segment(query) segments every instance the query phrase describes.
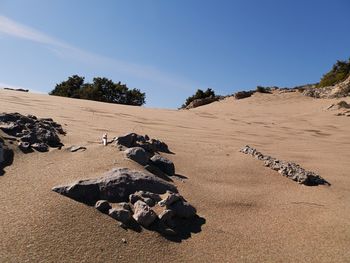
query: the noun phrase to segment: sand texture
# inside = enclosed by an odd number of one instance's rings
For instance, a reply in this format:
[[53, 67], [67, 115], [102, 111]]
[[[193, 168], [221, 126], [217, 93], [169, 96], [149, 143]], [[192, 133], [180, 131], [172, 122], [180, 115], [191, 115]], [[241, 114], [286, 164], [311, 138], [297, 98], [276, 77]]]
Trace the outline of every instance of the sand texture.
[[[339, 100], [333, 99], [315, 99], [296, 93], [274, 94], [255, 94], [250, 98], [239, 100], [230, 98], [191, 110], [168, 110], [126, 106], [11, 91], [0, 90], [0, 112], [14, 112], [52, 118], [63, 126], [68, 135], [61, 137], [65, 146], [61, 149], [52, 149], [47, 153], [16, 154], [12, 165], [5, 168], [5, 174], [0, 177], [0, 262], [350, 262], [350, 117], [338, 116], [325, 108]], [[174, 179], [175, 184], [183, 196], [196, 208], [201, 221], [191, 227], [191, 233], [173, 241], [162, 236], [157, 232], [145, 229], [139, 233], [119, 227], [115, 220], [84, 204], [80, 203], [51, 191], [52, 187], [73, 182], [78, 179], [95, 178], [115, 167], [125, 167], [142, 170], [141, 166], [124, 158], [122, 152], [111, 146], [105, 147], [98, 142], [104, 132], [108, 132], [109, 138], [131, 132], [148, 135], [165, 141], [173, 153], [164, 155], [175, 163], [176, 173], [188, 179]], [[279, 159], [298, 163], [307, 170], [313, 171], [331, 183], [331, 186], [304, 186], [282, 176], [251, 156], [238, 152], [247, 144]], [[87, 146], [87, 151], [73, 153], [64, 149], [73, 145]]]

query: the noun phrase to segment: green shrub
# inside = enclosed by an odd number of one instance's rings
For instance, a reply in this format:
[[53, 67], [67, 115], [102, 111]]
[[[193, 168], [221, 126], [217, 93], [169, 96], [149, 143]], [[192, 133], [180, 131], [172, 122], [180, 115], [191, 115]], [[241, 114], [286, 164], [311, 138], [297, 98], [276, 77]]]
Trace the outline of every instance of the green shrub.
[[57, 85], [49, 94], [52, 95], [67, 97], [83, 99], [113, 103], [120, 104], [142, 106], [145, 102], [145, 93], [143, 93], [137, 89], [129, 89], [125, 84], [121, 84], [121, 82], [115, 83], [111, 80], [104, 78], [97, 77], [93, 79], [93, 83], [84, 83], [84, 78], [77, 75], [73, 75], [66, 80]]
[[320, 82], [317, 87], [321, 87], [332, 86], [344, 80], [349, 76], [350, 76], [350, 57], [348, 61], [340, 61], [338, 60], [333, 66], [331, 70], [322, 77]]

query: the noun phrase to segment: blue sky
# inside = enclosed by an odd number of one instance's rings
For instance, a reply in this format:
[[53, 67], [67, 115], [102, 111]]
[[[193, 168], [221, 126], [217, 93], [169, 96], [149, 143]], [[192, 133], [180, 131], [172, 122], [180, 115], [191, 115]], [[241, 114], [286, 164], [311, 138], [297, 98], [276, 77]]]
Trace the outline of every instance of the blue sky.
[[254, 89], [258, 85], [293, 86], [308, 83], [317, 82], [324, 73], [328, 71], [337, 59], [346, 59], [350, 57], [350, 21], [349, 17], [350, 1], [346, 0], [213, 0], [141, 0], [94, 0], [0, 0], [0, 86], [21, 87], [46, 93], [54, 88], [55, 84], [74, 74], [84, 75], [89, 82], [95, 76], [107, 77], [125, 83], [131, 88], [138, 88], [146, 93], [147, 107], [176, 108], [198, 89], [213, 88], [219, 95], [231, 94], [237, 90]]

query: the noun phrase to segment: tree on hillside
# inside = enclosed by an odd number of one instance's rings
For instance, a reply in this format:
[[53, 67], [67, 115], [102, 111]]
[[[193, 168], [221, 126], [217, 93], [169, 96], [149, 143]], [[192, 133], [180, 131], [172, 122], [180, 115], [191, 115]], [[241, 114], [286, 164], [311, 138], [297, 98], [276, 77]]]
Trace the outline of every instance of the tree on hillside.
[[82, 87], [83, 87], [84, 83], [84, 77], [78, 76], [79, 75], [74, 75], [70, 77], [69, 76], [68, 80], [64, 81], [59, 84], [56, 84], [55, 88], [49, 93], [50, 95], [61, 96], [66, 97], [79, 98], [79, 92]]
[[350, 59], [349, 57], [348, 61], [340, 61], [338, 60], [333, 66], [331, 70], [323, 76], [319, 84], [318, 83], [318, 87], [321, 87], [332, 86], [344, 80], [349, 76], [350, 76]]
[[84, 83], [84, 78], [75, 75], [68, 78], [68, 80], [56, 85], [55, 89], [48, 94], [54, 95], [84, 99], [111, 103], [131, 105], [142, 106], [145, 102], [145, 93], [143, 93], [137, 89], [128, 89], [127, 85], [120, 83], [122, 82], [115, 83], [111, 80], [106, 78], [96, 77], [94, 78], [92, 83]]
[[210, 88], [209, 88], [205, 91], [204, 91], [200, 89], [197, 90], [195, 94], [187, 98], [185, 102], [182, 106], [182, 108], [186, 108], [191, 102], [197, 99], [202, 99], [210, 97], [214, 97], [216, 96], [214, 91]]

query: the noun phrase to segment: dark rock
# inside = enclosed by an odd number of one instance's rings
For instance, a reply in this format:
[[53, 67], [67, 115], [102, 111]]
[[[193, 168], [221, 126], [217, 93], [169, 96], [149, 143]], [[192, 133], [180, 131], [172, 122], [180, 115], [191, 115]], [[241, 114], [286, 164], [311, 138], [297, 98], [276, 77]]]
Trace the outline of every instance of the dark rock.
[[118, 145], [122, 145], [128, 148], [133, 147], [134, 147], [138, 146], [138, 142], [144, 142], [146, 141], [144, 137], [144, 136], [139, 135], [135, 133], [130, 133], [123, 136], [120, 136], [115, 139], [116, 144]]
[[142, 165], [146, 165], [148, 163], [150, 155], [142, 148], [140, 147], [131, 147], [133, 148], [128, 148], [128, 149], [124, 151], [125, 157], [126, 157]]
[[123, 223], [128, 223], [132, 217], [132, 215], [130, 211], [125, 209], [119, 208], [113, 208], [108, 211], [109, 216], [110, 216], [118, 221], [122, 222]]
[[47, 152], [48, 150], [48, 146], [44, 143], [35, 143], [31, 145], [32, 148], [40, 152]]
[[104, 200], [100, 200], [96, 202], [95, 207], [98, 210], [103, 213], [108, 213], [108, 212], [111, 208], [111, 206], [108, 201]]
[[176, 216], [182, 218], [191, 218], [195, 216], [196, 214], [196, 210], [192, 205], [187, 202], [179, 201], [177, 201], [169, 206], [169, 209], [173, 210]]
[[170, 153], [170, 151], [167, 144], [166, 143], [161, 141], [157, 139], [151, 139], [150, 142], [151, 147], [154, 153], [155, 152], [159, 152]]
[[137, 223], [138, 222], [141, 225], [145, 227], [147, 227], [151, 225], [155, 220], [157, 217], [156, 213], [144, 202], [140, 200], [134, 204], [134, 213], [133, 217]]
[[161, 214], [158, 215], [158, 216], [160, 220], [161, 221], [165, 223], [166, 223], [170, 220], [172, 220], [172, 219], [175, 215], [174, 211], [169, 209], [164, 210]]
[[175, 167], [172, 161], [166, 158], [156, 154], [150, 159], [153, 165], [154, 165], [160, 169], [162, 171], [170, 176], [176, 175], [175, 174]]
[[161, 179], [151, 174], [128, 169], [126, 168], [116, 168], [105, 174], [103, 177], [94, 179], [83, 180], [67, 185], [54, 187], [52, 190], [75, 200], [88, 204], [95, 204], [97, 200], [106, 200], [112, 202], [127, 202], [129, 198], [129, 195], [142, 190], [160, 194], [164, 193], [168, 190], [173, 192], [177, 192], [176, 187]]
[[22, 152], [27, 153], [32, 151], [31, 146], [30, 148], [30, 143], [28, 142], [20, 142], [18, 145], [19, 148]]

